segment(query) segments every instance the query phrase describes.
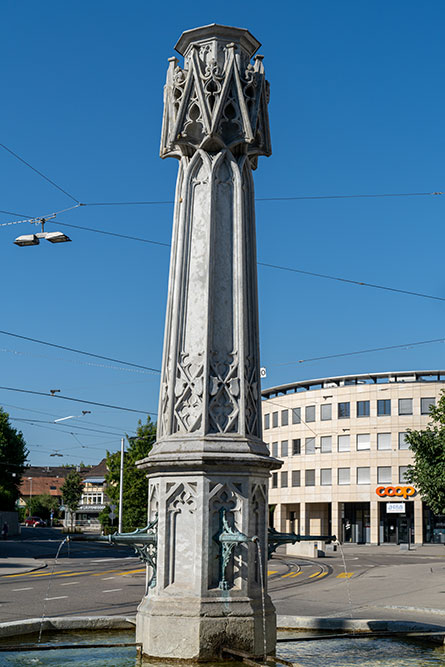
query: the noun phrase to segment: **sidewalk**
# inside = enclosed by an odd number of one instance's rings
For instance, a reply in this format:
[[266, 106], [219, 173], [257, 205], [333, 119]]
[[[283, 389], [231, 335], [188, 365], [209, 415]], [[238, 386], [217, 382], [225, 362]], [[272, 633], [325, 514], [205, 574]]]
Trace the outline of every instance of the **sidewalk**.
[[47, 567], [46, 562], [32, 558], [23, 558], [15, 557], [7, 558], [0, 557], [0, 577], [23, 574]]

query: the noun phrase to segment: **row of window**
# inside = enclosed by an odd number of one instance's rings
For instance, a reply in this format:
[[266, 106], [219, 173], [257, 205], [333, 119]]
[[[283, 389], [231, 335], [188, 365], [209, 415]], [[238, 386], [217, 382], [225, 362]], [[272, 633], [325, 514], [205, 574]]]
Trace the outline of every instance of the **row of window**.
[[[292, 424], [298, 424], [316, 421], [316, 405], [309, 405], [305, 407], [305, 417], [303, 421], [300, 407], [290, 409]], [[398, 400], [398, 415], [413, 415], [413, 398], [402, 398]], [[380, 399], [376, 401], [376, 412], [377, 416], [391, 416], [391, 399]], [[370, 417], [370, 400], [356, 401], [356, 418]], [[351, 402], [341, 402], [337, 404], [337, 419], [347, 419], [351, 417]], [[278, 427], [280, 413], [277, 411], [270, 414], [264, 414], [264, 428], [266, 429]], [[424, 415], [428, 415], [430, 411], [430, 407], [435, 405], [435, 397], [420, 398], [420, 414]], [[320, 404], [320, 421], [331, 421], [333, 412], [331, 403]], [[281, 426], [289, 426], [289, 409], [283, 409], [281, 412]]]
[[[302, 452], [302, 439], [298, 438], [291, 441], [291, 448], [288, 440], [281, 441], [281, 446], [279, 449], [279, 441], [272, 442], [270, 449], [272, 456], [282, 458], [290, 456], [295, 456], [303, 454], [310, 455], [315, 454], [317, 449], [322, 453], [333, 453], [333, 441], [335, 436], [328, 435], [320, 437], [318, 446], [316, 437], [308, 437], [304, 439], [304, 452]], [[357, 451], [367, 450], [371, 450], [371, 434], [369, 433], [355, 435], [355, 447]], [[377, 450], [392, 450], [392, 433], [377, 433]], [[337, 452], [351, 452], [351, 435], [339, 435], [337, 438]], [[409, 449], [409, 444], [406, 439], [406, 432], [398, 432], [398, 450], [404, 450]]]
[[[312, 487], [316, 486], [316, 469], [307, 469], [303, 471], [297, 470], [290, 471], [290, 480], [288, 471], [284, 471], [272, 473], [272, 488], [278, 488], [278, 482], [280, 481], [280, 488], [287, 488], [290, 482], [292, 487], [301, 487], [303, 482], [305, 487]], [[336, 476], [338, 485], [351, 485], [351, 468], [347, 467], [342, 467], [333, 470], [330, 468], [319, 469], [319, 485], [324, 486], [331, 486], [333, 482], [333, 471]], [[377, 467], [377, 483], [382, 484], [391, 484], [393, 480], [392, 467], [390, 466]], [[359, 485], [371, 483], [371, 471], [370, 467], [357, 467], [355, 474], [355, 483]], [[398, 466], [398, 483], [406, 483], [406, 474], [408, 466]]]

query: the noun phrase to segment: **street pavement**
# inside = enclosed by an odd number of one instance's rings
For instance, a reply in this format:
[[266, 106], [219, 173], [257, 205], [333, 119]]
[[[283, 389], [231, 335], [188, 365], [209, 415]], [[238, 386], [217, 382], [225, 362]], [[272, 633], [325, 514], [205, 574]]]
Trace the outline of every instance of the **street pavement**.
[[[279, 617], [292, 616], [332, 619], [376, 619], [427, 623], [445, 627], [445, 546], [431, 545], [402, 552], [397, 545], [376, 547], [351, 545], [343, 545], [344, 558], [340, 551], [327, 553], [325, 558], [313, 560], [285, 555], [283, 549], [268, 562], [269, 591]], [[45, 616], [123, 615], [134, 616], [145, 589], [145, 568], [131, 549], [96, 543], [71, 543], [62, 547], [57, 562], [55, 557], [63, 538], [60, 530], [47, 528], [22, 528], [21, 536], [0, 542], [0, 622]]]

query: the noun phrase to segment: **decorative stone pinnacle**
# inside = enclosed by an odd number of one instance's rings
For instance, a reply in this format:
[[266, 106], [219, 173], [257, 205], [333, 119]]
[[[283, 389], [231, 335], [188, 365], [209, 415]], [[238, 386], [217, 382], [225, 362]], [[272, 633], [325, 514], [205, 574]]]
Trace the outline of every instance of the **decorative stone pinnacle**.
[[213, 154], [227, 147], [234, 155], [247, 154], [254, 169], [259, 155], [271, 155], [271, 148], [267, 106], [269, 98], [269, 85], [266, 81], [262, 61], [264, 56], [255, 56], [254, 65], [250, 61], [261, 44], [245, 29], [213, 24], [184, 32], [175, 48], [184, 58], [184, 68], [179, 67], [177, 58], [170, 58], [164, 97], [164, 114], [160, 154], [162, 158], [171, 157], [192, 156], [198, 148]]

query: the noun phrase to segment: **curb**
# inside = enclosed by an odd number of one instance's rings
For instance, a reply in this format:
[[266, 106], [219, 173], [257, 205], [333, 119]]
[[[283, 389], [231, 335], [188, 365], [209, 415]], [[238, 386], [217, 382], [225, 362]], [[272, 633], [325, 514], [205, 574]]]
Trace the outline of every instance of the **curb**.
[[90, 617], [74, 616], [72, 617], [53, 617], [41, 619], [37, 618], [8, 622], [0, 623], [0, 638], [18, 636], [39, 632], [42, 625], [43, 631], [62, 630], [89, 630], [130, 629], [135, 627], [135, 617], [119, 616], [104, 616]]
[[12, 572], [5, 574], [0, 574], [0, 578], [6, 577], [10, 577], [20, 575], [24, 575], [38, 570], [47, 568], [48, 564], [40, 560], [40, 564], [33, 567], [15, 568], [12, 565], [11, 568]]
[[410, 621], [388, 621], [377, 619], [354, 619], [341, 617], [331, 618], [327, 618], [300, 616], [283, 616], [277, 616], [277, 630], [327, 630], [342, 631], [374, 632], [378, 631], [395, 632], [412, 632], [445, 631], [445, 625], [440, 625]]

